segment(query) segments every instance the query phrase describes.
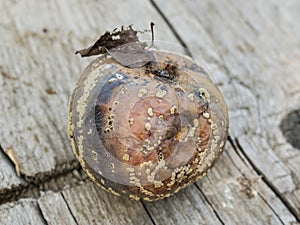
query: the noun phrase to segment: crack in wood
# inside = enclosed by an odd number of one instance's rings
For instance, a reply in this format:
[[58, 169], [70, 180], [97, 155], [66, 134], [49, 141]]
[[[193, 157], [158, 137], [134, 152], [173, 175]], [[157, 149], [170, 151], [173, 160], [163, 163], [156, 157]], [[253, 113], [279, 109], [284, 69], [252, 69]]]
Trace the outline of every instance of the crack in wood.
[[41, 192], [46, 192], [50, 191], [54, 192], [58, 192], [62, 191], [66, 187], [74, 187], [81, 183], [85, 182], [85, 181], [89, 180], [88, 178], [81, 168], [79, 167], [59, 174], [55, 174], [55, 176], [49, 177], [41, 183], [28, 182], [26, 186], [21, 187], [21, 186], [14, 189], [10, 189], [5, 192], [0, 194], [0, 205], [3, 204], [20, 200], [26, 198], [37, 198], [41, 197]]
[[213, 204], [212, 204], [204, 193], [198, 185], [196, 182], [195, 184], [194, 184], [199, 191], [202, 195], [205, 200], [213, 211], [216, 216], [219, 220], [222, 225], [225, 225], [225, 223], [222, 219], [218, 212], [213, 206]]
[[[16, 159], [15, 160], [15, 156], [12, 148], [10, 148], [6, 151], [4, 151], [4, 150], [1, 146], [0, 144], [0, 151], [3, 152], [3, 155], [7, 160], [12, 167], [15, 168], [16, 173], [18, 177], [21, 177], [20, 170], [19, 171], [19, 166]], [[23, 176], [22, 178], [24, 178]]]
[[286, 224], [285, 223], [281, 218], [274, 208], [273, 208], [271, 204], [269, 204], [267, 200], [263, 197], [263, 195], [258, 192], [258, 194], [260, 197], [264, 202], [270, 209], [277, 217], [282, 224]]
[[[252, 167], [255, 172], [260, 175], [261, 175], [262, 179], [262, 180], [272, 191], [276, 196], [286, 207], [289, 211], [295, 218], [298, 221], [296, 222], [300, 222], [300, 219], [297, 214], [299, 214], [298, 213], [295, 208], [292, 207], [292, 206], [282, 193], [280, 193], [278, 189], [273, 185], [271, 181], [269, 181], [265, 175], [259, 169], [255, 164], [256, 163], [252, 162], [250, 158], [249, 158], [240, 144], [238, 139], [236, 138], [234, 138], [234, 142], [232, 139], [230, 142], [234, 144], [231, 146], [235, 146], [234, 148], [242, 153], [244, 157]], [[269, 204], [266, 205], [270, 206], [271, 211], [275, 211], [274, 210]], [[276, 216], [279, 216], [277, 215], [279, 214], [275, 213]], [[278, 217], [280, 220], [281, 221], [280, 217]]]
[[74, 220], [74, 222], [78, 225], [79, 224], [77, 220], [70, 207], [63, 193], [64, 192], [59, 193], [61, 194], [62, 198], [64, 201], [68, 209], [70, 214]]
[[46, 219], [43, 214], [42, 209], [41, 210], [39, 203], [38, 205], [38, 201], [36, 204], [38, 213], [40, 214], [40, 217], [46, 225], [48, 225], [48, 223]]
[[[10, 199], [14, 197], [15, 193], [19, 193], [22, 192], [23, 189], [27, 188], [28, 184], [23, 177], [16, 177], [16, 183], [13, 182], [12, 184], [8, 186], [1, 189], [0, 190], [0, 206], [6, 199]], [[15, 168], [15, 166], [11, 159], [9, 158], [0, 145], [0, 152], [3, 162], [5, 162], [7, 163], [3, 165], [5, 166], [13, 168]], [[14, 176], [16, 176], [15, 174]]]
[[[236, 153], [245, 165], [248, 165], [247, 161], [246, 161], [244, 156], [243, 158], [243, 154], [242, 156], [239, 150], [238, 152], [238, 149], [235, 145], [231, 137], [232, 136], [228, 136], [228, 137], [227, 141], [229, 142]], [[238, 168], [236, 164], [234, 162], [235, 167]]]
[[[284, 223], [284, 222], [276, 211], [272, 206], [272, 205], [268, 203], [268, 202], [261, 193], [257, 191], [257, 193], [259, 196], [265, 203], [276, 216], [280, 221], [283, 225]], [[231, 145], [236, 153], [238, 154], [239, 158], [243, 161], [245, 165], [251, 165], [250, 161], [249, 163], [245, 161], [245, 156], [243, 156], [239, 153], [238, 148], [234, 143], [231, 137], [228, 137], [228, 140]], [[232, 159], [230, 155], [229, 157], [231, 161], [234, 165], [240, 172], [243, 176], [244, 178], [248, 178], [245, 175], [236, 164], [233, 159]], [[260, 176], [258, 177], [263, 177], [258, 173], [256, 174]], [[264, 179], [263, 182], [265, 183]], [[253, 168], [254, 167], [250, 168], [253, 169]], [[255, 172], [257, 172], [256, 169]]]
[[154, 220], [151, 215], [151, 214], [145, 204], [143, 200], [140, 200], [140, 202], [141, 202], [143, 207], [150, 219], [153, 225], [157, 225], [156, 224]]
[[81, 168], [77, 160], [73, 160], [66, 163], [58, 164], [56, 166], [53, 170], [45, 172], [38, 173], [33, 176], [23, 175], [26, 181], [33, 183], [37, 185], [41, 184], [43, 182], [53, 178], [57, 176], [60, 176], [64, 174], [68, 174], [68, 173], [73, 171], [73, 170]]

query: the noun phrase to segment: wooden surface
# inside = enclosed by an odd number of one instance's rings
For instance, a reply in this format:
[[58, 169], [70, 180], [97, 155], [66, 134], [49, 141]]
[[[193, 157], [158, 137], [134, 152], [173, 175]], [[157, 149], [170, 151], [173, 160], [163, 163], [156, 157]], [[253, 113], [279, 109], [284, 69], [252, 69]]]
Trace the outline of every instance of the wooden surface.
[[[0, 224], [229, 224], [299, 224], [300, 217], [300, 145], [297, 141], [300, 133], [300, 87], [300, 4], [298, 0], [279, 1], [275, 0], [263, 1], [213, 1], [147, 0], [107, 1], [78, 0], [60, 1], [39, 1], [35, 0], [21, 1], [5, 0], [0, 2], [0, 144]], [[226, 100], [229, 108], [231, 137], [226, 144], [225, 151], [216, 165], [206, 177], [170, 198], [152, 203], [140, 201], [136, 202], [114, 196], [95, 186], [82, 171], [72, 152], [66, 131], [68, 98], [79, 75], [91, 59], [82, 59], [74, 55], [74, 51], [90, 44], [103, 32], [124, 25], [133, 24], [140, 29], [148, 28], [150, 20], [155, 22], [156, 39], [186, 46], [193, 57], [206, 61], [212, 73], [212, 79], [218, 85]]]

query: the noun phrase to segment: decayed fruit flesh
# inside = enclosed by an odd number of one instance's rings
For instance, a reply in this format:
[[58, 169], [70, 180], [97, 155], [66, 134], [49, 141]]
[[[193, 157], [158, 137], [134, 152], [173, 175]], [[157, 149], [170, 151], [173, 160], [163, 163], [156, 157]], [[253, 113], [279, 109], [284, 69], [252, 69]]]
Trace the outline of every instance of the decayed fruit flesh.
[[82, 74], [71, 96], [69, 110], [69, 133], [74, 151], [82, 166], [91, 178], [103, 188], [117, 195], [126, 195], [133, 199], [155, 200], [167, 197], [200, 178], [210, 169], [222, 152], [228, 133], [228, 116], [225, 102], [221, 94], [209, 79], [206, 72], [187, 57], [177, 54], [168, 52], [151, 50], [155, 60], [141, 67], [133, 68], [128, 68], [121, 65], [108, 55], [101, 56], [92, 62]]

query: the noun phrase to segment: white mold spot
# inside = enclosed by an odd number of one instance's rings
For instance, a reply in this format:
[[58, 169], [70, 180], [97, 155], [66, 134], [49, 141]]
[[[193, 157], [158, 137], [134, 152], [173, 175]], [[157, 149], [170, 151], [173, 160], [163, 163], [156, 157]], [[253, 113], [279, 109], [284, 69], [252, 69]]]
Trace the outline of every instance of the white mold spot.
[[174, 114], [176, 112], [177, 108], [175, 105], [171, 107], [170, 110], [170, 114]]
[[114, 35], [113, 37], [112, 35], [112, 40], [119, 40], [120, 39], [120, 35]]
[[112, 67], [112, 65], [110, 64], [105, 64], [103, 68], [105, 70], [111, 69]]
[[127, 153], [123, 155], [122, 159], [125, 161], [129, 161], [129, 153], [128, 155]]
[[205, 88], [199, 88], [199, 93], [200, 97], [205, 101], [203, 102], [209, 103], [210, 101], [210, 96], [208, 92]]
[[146, 124], [145, 122], [145, 129], [149, 131], [151, 128], [151, 124], [147, 122]]
[[194, 100], [194, 94], [189, 94], [188, 97], [193, 103]]
[[150, 108], [148, 108], [147, 112], [150, 117], [154, 116], [153, 115], [153, 110], [150, 106]]
[[142, 97], [143, 95], [147, 94], [148, 91], [146, 90], [148, 89], [142, 88], [140, 89], [139, 89], [138, 93], [138, 97]]
[[115, 76], [116, 74], [116, 78], [120, 80], [124, 78], [122, 74], [116, 73]]
[[134, 118], [129, 118], [128, 123], [130, 124], [128, 125], [133, 125], [134, 123]]
[[110, 78], [107, 82], [107, 83], [111, 83], [117, 80], [117, 79], [113, 77], [114, 78]]
[[206, 112], [204, 112], [203, 115], [204, 118], [207, 119], [210, 117], [210, 114]]
[[167, 92], [166, 90], [158, 90], [156, 93], [156, 97], [159, 98], [164, 98], [166, 96]]

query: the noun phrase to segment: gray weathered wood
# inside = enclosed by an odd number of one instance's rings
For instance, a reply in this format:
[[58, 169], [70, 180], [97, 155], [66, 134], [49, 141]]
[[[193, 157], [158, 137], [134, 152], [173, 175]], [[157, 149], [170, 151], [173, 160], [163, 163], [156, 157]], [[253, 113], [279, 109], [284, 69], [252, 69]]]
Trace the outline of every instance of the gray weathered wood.
[[45, 220], [46, 220], [49, 225], [54, 224], [52, 225], [59, 224], [65, 224], [76, 225], [77, 223], [76, 221], [69, 210], [68, 206], [63, 197], [61, 193], [48, 193], [44, 195], [38, 200], [38, 203], [41, 209], [41, 211]]
[[17, 202], [12, 203], [8, 203], [0, 206], [0, 224], [11, 225], [28, 224], [46, 224], [42, 216], [41, 216], [39, 208], [35, 199], [24, 199]]
[[[48, 3], [44, 3], [31, 0], [27, 2], [16, 2], [4, 1], [0, 2], [1, 13], [0, 17], [2, 38], [0, 50], [2, 56], [0, 83], [2, 88], [1, 95], [0, 127], [7, 128], [0, 130], [1, 146], [7, 152], [9, 148], [14, 154], [20, 172], [29, 179], [35, 179], [45, 173], [52, 173], [56, 170], [60, 171], [72, 168], [74, 159], [66, 133], [67, 113], [68, 98], [75, 83], [87, 60], [82, 60], [74, 54], [75, 50], [86, 46], [93, 42], [102, 32], [124, 24], [135, 24], [138, 29], [149, 28], [150, 18], [157, 18], [157, 33], [158, 39], [176, 41], [170, 31], [149, 2], [145, 1], [137, 1], [120, 2], [112, 8], [109, 1], [104, 1], [98, 4], [87, 3], [84, 1], [72, 0], [63, 4], [59, 1]], [[130, 9], [126, 4], [134, 2], [135, 7]], [[143, 21], [139, 20], [140, 15], [144, 16]], [[112, 9], [114, 13], [107, 13]], [[123, 9], [127, 9], [126, 14]]]
[[223, 224], [219, 219], [214, 212], [212, 207], [208, 203], [203, 196], [196, 187], [195, 185], [192, 185], [181, 191], [171, 198], [161, 201], [150, 203], [144, 202], [151, 216], [156, 224], [198, 224], [196, 225], [205, 224]]
[[3, 199], [11, 197], [11, 194], [12, 190], [20, 190], [26, 186], [27, 184], [22, 178], [18, 177], [16, 173], [12, 163], [11, 163], [6, 155], [0, 150], [0, 172], [1, 170], [0, 177], [0, 203], [1, 203]]
[[292, 222], [296, 222], [294, 216], [287, 210], [285, 205], [274, 195], [271, 195], [272, 191], [266, 187], [264, 183], [258, 175], [248, 167], [244, 165], [231, 147], [226, 149], [227, 150], [225, 154], [221, 156], [222, 158], [215, 166], [207, 176], [206, 178], [199, 181], [197, 183], [212, 206], [224, 224], [283, 224], [289, 224]]
[[[245, 200], [243, 204], [238, 206], [242, 211], [245, 206], [250, 209], [254, 206], [254, 212], [257, 212], [256, 207], [260, 208], [261, 206], [270, 213], [270, 209], [280, 221], [285, 224], [291, 224], [295, 222], [295, 218], [290, 211], [282, 201], [270, 188], [263, 180], [261, 175], [256, 172], [244, 156], [240, 155], [240, 152], [236, 152], [230, 145], [226, 145], [228, 146], [225, 157], [225, 161], [221, 160], [222, 164], [218, 166], [218, 171], [222, 171], [223, 167], [227, 168], [229, 164], [233, 164], [236, 168], [232, 170], [235, 171], [235, 175], [231, 178], [236, 178], [234, 183], [239, 185], [238, 191], [243, 193], [241, 199]], [[205, 179], [202, 183], [198, 181], [198, 185], [204, 190], [205, 186], [208, 190], [209, 184], [208, 186]], [[253, 203], [253, 198], [259, 198], [259, 206]], [[245, 179], [250, 182], [249, 186], [242, 183]], [[214, 170], [212, 170], [212, 176], [209, 175], [209, 181], [215, 175]], [[249, 214], [247, 212], [246, 218], [250, 219], [249, 218]], [[236, 197], [240, 196], [240, 193], [236, 193]], [[243, 213], [241, 216], [242, 217], [246, 216]], [[240, 171], [238, 174], [236, 170]], [[224, 174], [225, 177], [229, 175]], [[263, 214], [260, 211], [259, 214]], [[254, 214], [253, 217], [257, 217]], [[256, 199], [256, 203], [258, 202]], [[230, 180], [230, 178], [227, 179]]]
[[89, 183], [63, 191], [62, 194], [70, 209], [72, 214], [76, 220], [78, 224], [142, 224], [152, 224], [152, 223], [143, 206], [140, 202], [134, 202], [126, 198], [118, 197], [104, 191], [94, 184], [89, 182]]
[[[242, 4], [238, 1], [172, 1], [154, 0], [156, 6], [147, 0], [107, 1], [89, 1], [77, 0], [44, 2], [33, 0], [22, 2], [6, 0], [0, 2], [0, 30], [1, 34], [0, 57], [0, 144], [4, 151], [0, 153], [0, 203], [4, 201], [3, 192], [13, 202], [0, 205], [0, 223], [11, 224], [29, 223], [38, 224], [59, 224], [67, 222], [71, 224], [220, 224], [292, 224], [300, 221], [300, 151], [290, 145], [282, 134], [279, 125], [289, 111], [300, 108], [300, 23], [300, 5], [298, 0], [280, 1], [249, 1]], [[70, 147], [66, 132], [67, 108], [68, 98], [80, 73], [91, 59], [82, 59], [74, 55], [74, 51], [90, 44], [103, 32], [124, 25], [133, 24], [140, 29], [148, 28], [150, 20], [156, 22], [155, 39], [180, 44], [160, 14], [161, 12], [191, 51], [196, 60], [202, 58], [207, 62], [212, 72], [212, 78], [219, 86], [227, 101], [230, 113], [232, 146], [228, 141], [226, 151], [208, 175], [198, 182], [168, 199], [152, 203], [131, 201], [113, 196], [97, 187], [75, 170], [78, 166]], [[17, 172], [36, 184], [30, 184], [17, 176]], [[26, 191], [19, 196], [16, 190]]]
[[232, 138], [237, 140], [240, 146], [255, 167], [275, 189], [285, 201], [289, 202], [295, 214], [300, 218], [300, 197], [299, 193], [300, 183], [299, 175], [300, 167], [300, 150], [292, 147], [283, 136], [279, 126], [280, 122], [287, 113], [299, 107], [300, 91], [299, 58], [300, 31], [298, 22], [300, 17], [299, 2], [295, 1], [280, 2], [276, 1], [253, 1], [241, 4], [237, 1], [216, 1], [212, 2], [206, 1], [187, 1], [183, 5], [179, 0], [172, 3], [181, 7], [170, 7], [166, 1], [157, 0], [156, 3], [189, 48], [195, 50], [196, 55], [205, 59], [215, 73], [213, 79], [218, 83], [227, 101], [230, 112]]

